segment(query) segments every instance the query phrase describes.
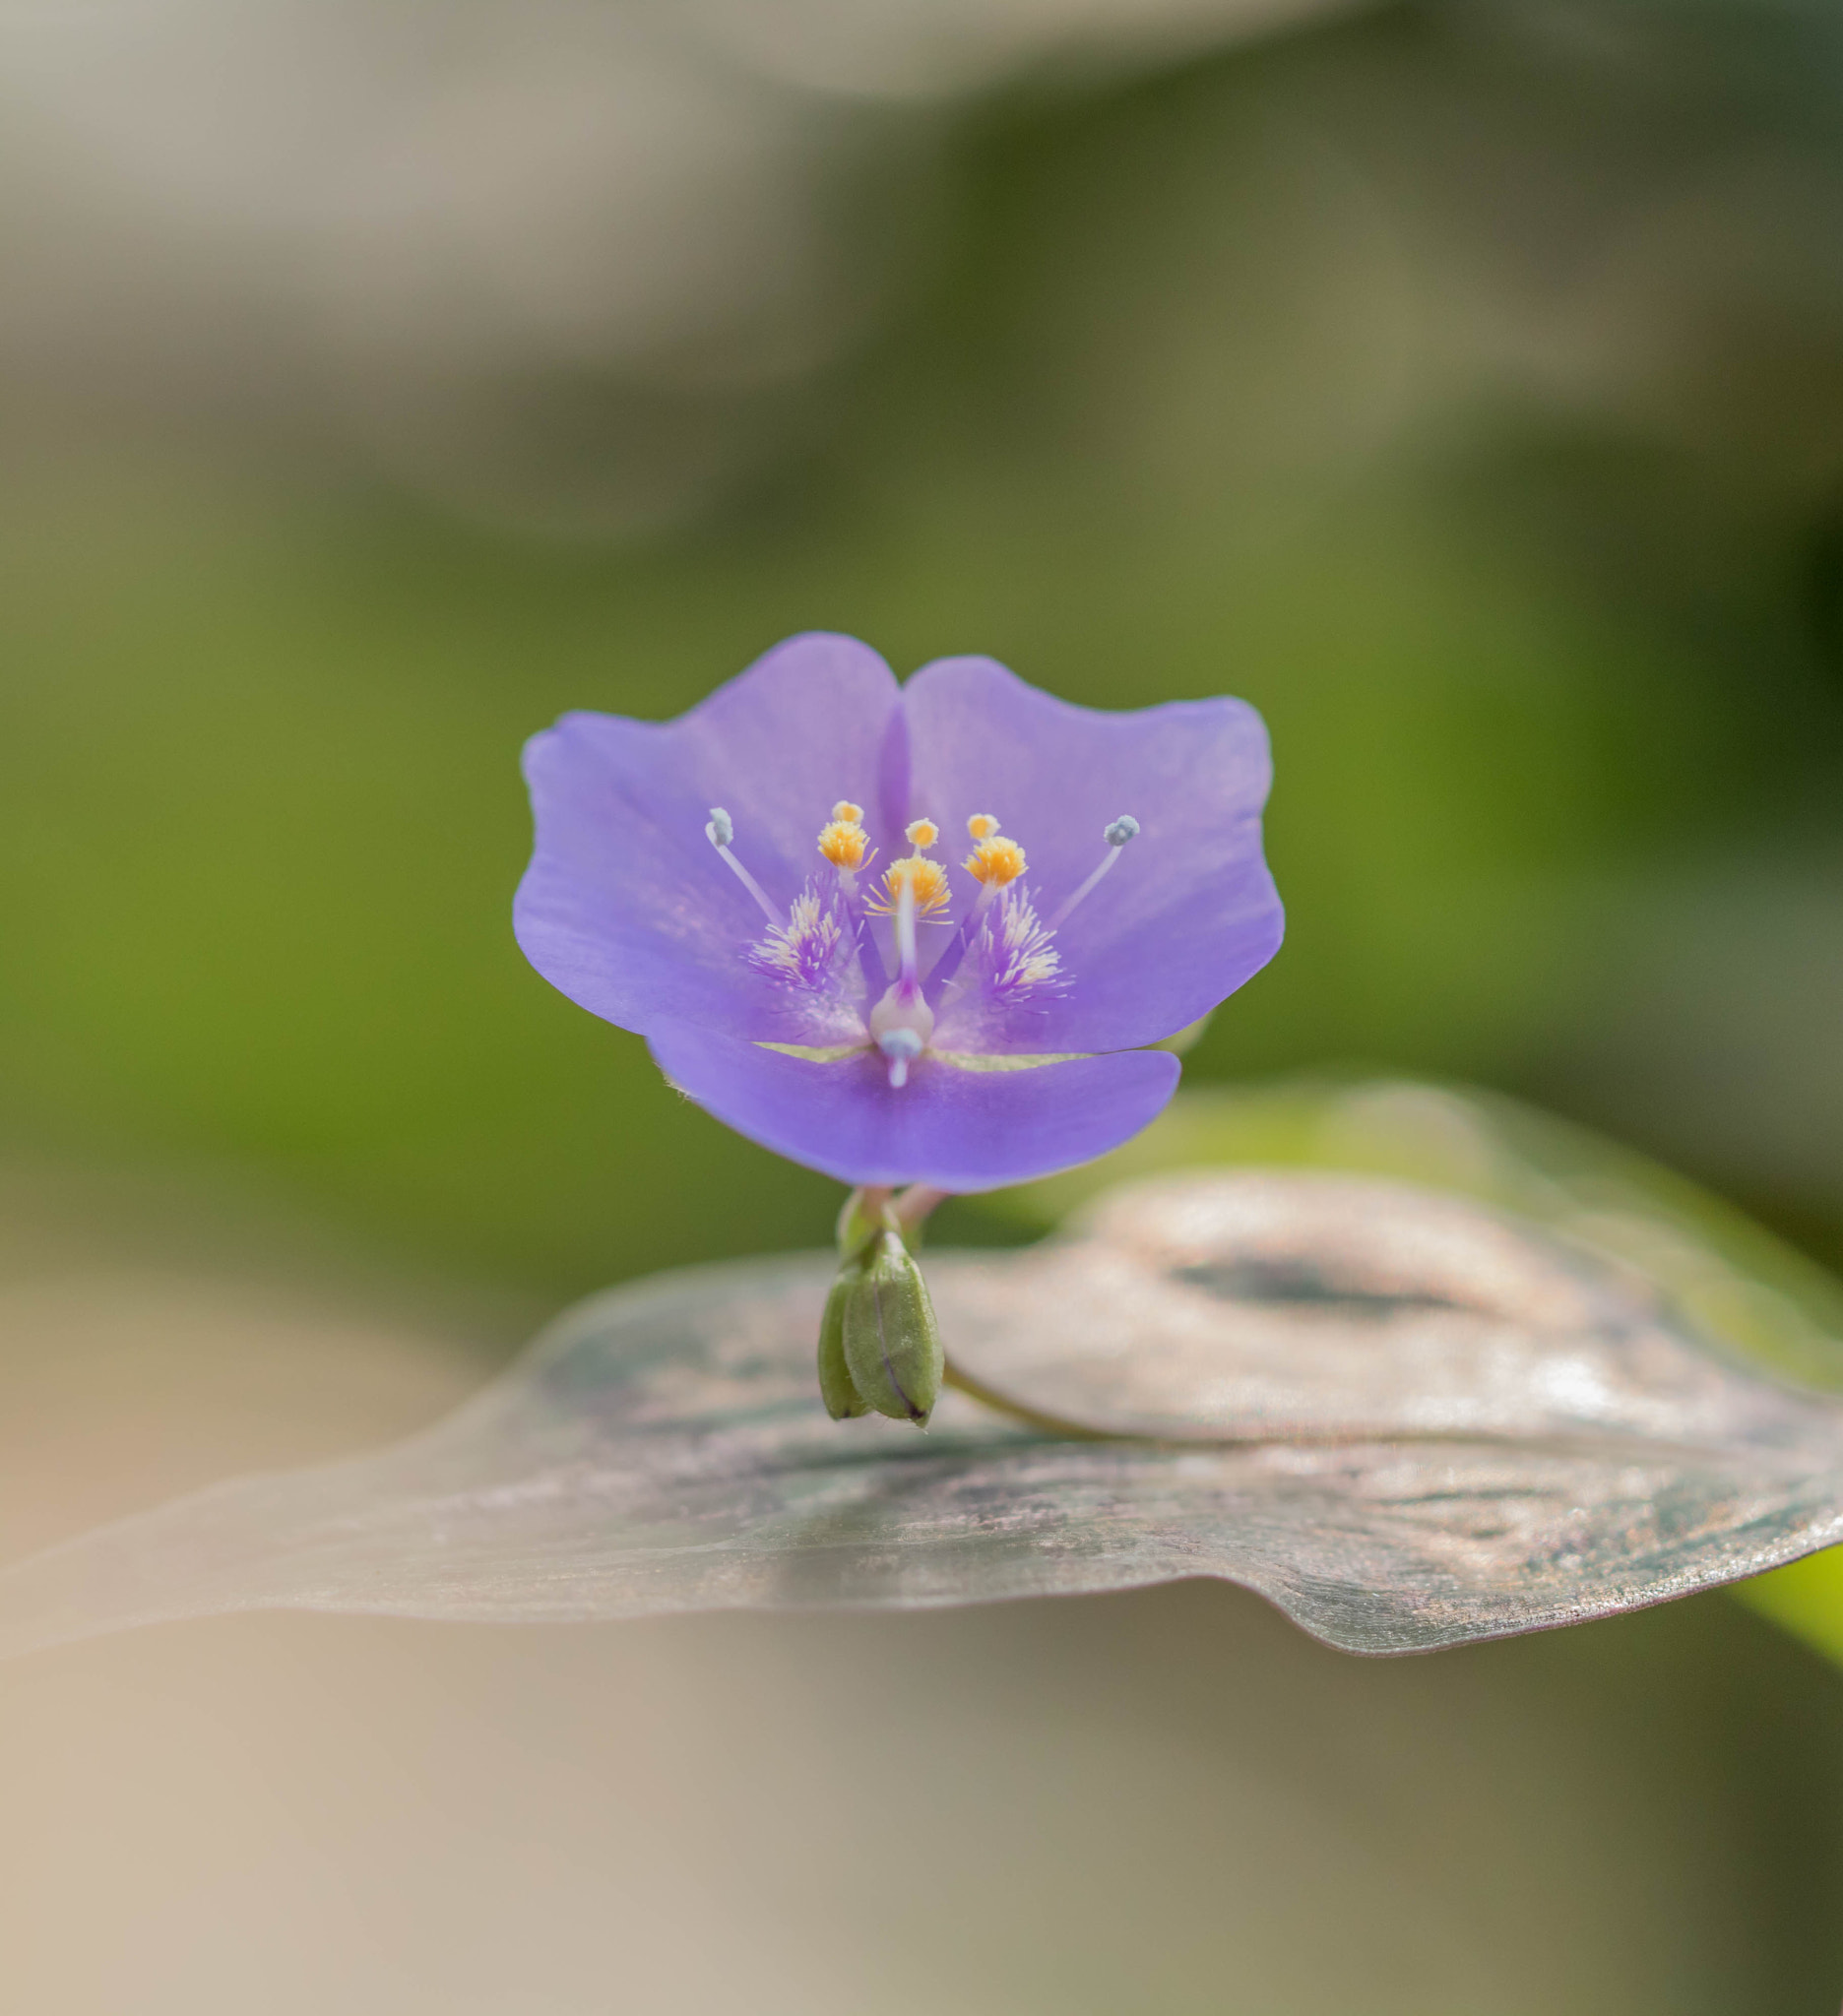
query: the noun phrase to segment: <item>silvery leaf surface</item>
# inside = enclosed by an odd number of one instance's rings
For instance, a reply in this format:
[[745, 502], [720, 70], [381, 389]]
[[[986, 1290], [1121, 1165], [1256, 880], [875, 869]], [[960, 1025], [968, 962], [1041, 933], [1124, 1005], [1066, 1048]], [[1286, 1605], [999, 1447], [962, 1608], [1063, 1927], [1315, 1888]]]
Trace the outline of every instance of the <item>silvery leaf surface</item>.
[[1709, 1193], [1623, 1146], [1498, 1094], [1404, 1080], [1304, 1077], [1183, 1092], [1149, 1129], [1104, 1161], [986, 1200], [1019, 1226], [1044, 1230], [1065, 1222], [1099, 1192], [1149, 1173], [1247, 1166], [1319, 1169], [1389, 1178], [1472, 1200], [1542, 1228], [1641, 1275], [1710, 1348], [1808, 1385], [1843, 1393], [1843, 1283]]
[[829, 1257], [748, 1262], [659, 1277], [583, 1303], [474, 1402], [413, 1441], [340, 1465], [226, 1483], [54, 1548], [0, 1575], [0, 1651], [14, 1652], [138, 1622], [253, 1607], [363, 1611], [463, 1619], [589, 1619], [732, 1606], [926, 1606], [1114, 1589], [1199, 1575], [1246, 1584], [1328, 1643], [1370, 1654], [1419, 1650], [1606, 1615], [1754, 1573], [1843, 1539], [1843, 1405], [1754, 1371], [1707, 1320], [1639, 1263], [1471, 1196], [1350, 1171], [1294, 1167], [1187, 1172], [1109, 1192], [1071, 1234], [1013, 1254], [934, 1253], [927, 1265], [949, 1350], [973, 1379], [1090, 1436], [1031, 1430], [950, 1393], [927, 1433], [875, 1418], [834, 1424], [819, 1407], [811, 1361]]

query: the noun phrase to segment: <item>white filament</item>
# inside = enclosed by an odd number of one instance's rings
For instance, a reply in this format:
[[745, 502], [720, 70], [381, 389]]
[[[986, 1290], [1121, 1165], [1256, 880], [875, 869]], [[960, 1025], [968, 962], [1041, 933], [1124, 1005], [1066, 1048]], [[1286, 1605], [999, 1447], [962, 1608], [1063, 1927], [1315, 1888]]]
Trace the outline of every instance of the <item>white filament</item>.
[[1050, 917], [1048, 927], [1051, 932], [1057, 929], [1095, 888], [1112, 868], [1120, 851], [1140, 831], [1139, 823], [1130, 815], [1121, 815], [1105, 829], [1108, 851], [1100, 863]]

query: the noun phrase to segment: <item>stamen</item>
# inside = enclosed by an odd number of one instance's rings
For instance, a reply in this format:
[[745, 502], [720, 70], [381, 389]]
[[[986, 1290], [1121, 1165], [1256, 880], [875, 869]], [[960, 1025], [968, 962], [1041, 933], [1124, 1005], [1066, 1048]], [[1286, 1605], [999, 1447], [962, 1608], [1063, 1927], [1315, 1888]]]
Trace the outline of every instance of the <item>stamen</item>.
[[818, 850], [825, 859], [844, 872], [854, 872], [865, 864], [867, 836], [861, 824], [841, 819], [835, 819], [821, 830], [817, 839]]
[[733, 821], [723, 807], [712, 807], [705, 831], [708, 838], [718, 853], [734, 873], [758, 904], [772, 926], [778, 929], [783, 928], [785, 920], [758, 882], [731, 852], [730, 844], [734, 838]]
[[982, 886], [955, 938], [935, 964], [926, 983], [931, 997], [937, 1004], [978, 935], [998, 891], [1025, 874], [1028, 860], [1020, 844], [1000, 836], [996, 816], [982, 812], [968, 819], [968, 832], [977, 844], [962, 865]]
[[985, 966], [984, 983], [991, 995], [1017, 1001], [1047, 989], [1055, 993], [1062, 990], [1060, 955], [1053, 943], [1053, 933], [1039, 922], [1026, 891], [1007, 890], [1000, 900], [997, 917], [987, 925], [980, 948]]
[[1048, 928], [1052, 932], [1058, 928], [1107, 874], [1127, 843], [1138, 835], [1140, 829], [1138, 821], [1130, 815], [1121, 815], [1106, 827], [1104, 835], [1109, 850], [1100, 863], [1051, 916]]
[[989, 892], [1010, 883], [1025, 873], [1027, 865], [1024, 850], [1015, 840], [993, 835], [983, 839], [963, 862], [963, 867]]
[[907, 1081], [910, 1064], [920, 1057], [925, 1045], [922, 1037], [911, 1028], [899, 1027], [890, 1030], [877, 1039], [878, 1047], [889, 1060], [889, 1082], [892, 1088], [901, 1089]]
[[867, 987], [875, 994], [887, 983], [880, 952], [865, 924], [856, 877], [875, 857], [862, 823], [862, 807], [853, 801], [842, 799], [833, 804], [831, 820], [816, 837], [819, 853], [837, 870], [839, 892]]
[[947, 905], [952, 896], [946, 872], [940, 864], [919, 853], [895, 859], [884, 872], [884, 896], [869, 900], [868, 907], [878, 914], [893, 914], [906, 895], [913, 901], [917, 914], [924, 917]]
[[811, 880], [791, 907], [786, 924], [770, 928], [766, 937], [751, 949], [750, 962], [773, 976], [795, 980], [810, 989], [836, 989], [835, 958], [845, 933], [838, 916]]
[[940, 864], [925, 857], [922, 850], [935, 844], [939, 837], [936, 823], [921, 817], [908, 825], [906, 835], [916, 851], [893, 861], [885, 871], [883, 899], [870, 898], [867, 908], [880, 914], [897, 914], [905, 900], [912, 901], [915, 913], [922, 917], [944, 907], [952, 899], [946, 873]]
[[863, 905], [857, 888], [857, 877], [849, 870], [842, 868], [837, 872], [840, 896], [866, 987], [870, 995], [876, 996], [887, 984], [887, 973], [874, 934], [868, 926]]

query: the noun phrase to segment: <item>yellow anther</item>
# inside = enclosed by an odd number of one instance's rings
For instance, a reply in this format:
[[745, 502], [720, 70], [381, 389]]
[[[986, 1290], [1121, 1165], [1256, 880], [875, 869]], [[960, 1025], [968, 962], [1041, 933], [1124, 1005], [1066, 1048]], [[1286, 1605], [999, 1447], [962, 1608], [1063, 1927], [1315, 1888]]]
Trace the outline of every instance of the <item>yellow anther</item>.
[[1027, 864], [1024, 850], [1016, 841], [994, 835], [981, 838], [980, 843], [965, 859], [964, 868], [981, 884], [995, 888], [1004, 886], [1024, 874]]
[[951, 894], [945, 869], [938, 863], [919, 854], [899, 858], [891, 862], [884, 875], [885, 897], [871, 902], [870, 908], [881, 913], [894, 912], [906, 885], [913, 895], [917, 915], [924, 915], [947, 905]]
[[836, 819], [821, 830], [817, 842], [818, 849], [824, 858], [836, 866], [847, 871], [856, 870], [863, 864], [867, 843], [867, 836], [862, 826], [853, 821]]
[[935, 845], [939, 837], [938, 827], [931, 820], [922, 818], [910, 823], [906, 829], [906, 837], [914, 848], [923, 850]]
[[834, 822], [849, 824], [861, 824], [863, 817], [863, 810], [859, 805], [848, 800], [840, 800], [832, 807], [831, 818]]
[[999, 821], [992, 815], [985, 813], [972, 815], [967, 822], [969, 835], [976, 842], [985, 842], [999, 833]]

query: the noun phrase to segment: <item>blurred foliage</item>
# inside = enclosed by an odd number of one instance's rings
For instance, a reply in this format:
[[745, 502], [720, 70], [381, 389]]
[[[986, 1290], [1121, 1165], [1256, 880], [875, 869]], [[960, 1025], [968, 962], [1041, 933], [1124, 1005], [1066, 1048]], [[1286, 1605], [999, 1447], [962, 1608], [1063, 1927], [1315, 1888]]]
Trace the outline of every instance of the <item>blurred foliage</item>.
[[[1843, 849], [1843, 688], [1826, 644], [1843, 357], [1823, 298], [1702, 320], [1695, 355], [1665, 358], [1705, 426], [1645, 404], [1671, 374], [1569, 335], [1569, 262], [1634, 242], [1625, 223], [1738, 158], [1843, 156], [1813, 114], [1812, 25], [1627, 10], [1392, 11], [1136, 82], [989, 99], [965, 119], [946, 162], [943, 234], [882, 337], [810, 389], [801, 444], [700, 521], [612, 548], [466, 524], [290, 443], [212, 433], [89, 399], [21, 425], [0, 476], [0, 850], [15, 866], [0, 992], [0, 1124], [15, 1142], [81, 1154], [201, 1158], [264, 1172], [403, 1251], [561, 1294], [662, 1263], [820, 1237], [830, 1187], [732, 1139], [663, 1088], [638, 1042], [584, 1017], [524, 969], [506, 923], [529, 834], [514, 759], [521, 739], [567, 706], [675, 713], [791, 630], [853, 630], [906, 670], [932, 655], [984, 649], [1070, 698], [1109, 706], [1233, 689], [1263, 709], [1277, 747], [1270, 851], [1292, 916], [1287, 947], [1186, 1059], [1194, 1080], [1347, 1056], [1519, 1088], [1674, 1155], [1822, 1245], [1843, 1222], [1843, 1151], [1822, 1130], [1843, 1103], [1823, 890], [1759, 919]], [[1654, 287], [1615, 269], [1615, 331], [1646, 342], [1687, 282], [1666, 261]], [[1728, 396], [1780, 352], [1799, 348], [1798, 412]], [[1737, 918], [1767, 940], [1730, 958]]]

